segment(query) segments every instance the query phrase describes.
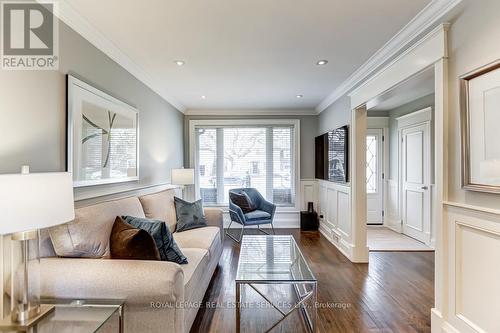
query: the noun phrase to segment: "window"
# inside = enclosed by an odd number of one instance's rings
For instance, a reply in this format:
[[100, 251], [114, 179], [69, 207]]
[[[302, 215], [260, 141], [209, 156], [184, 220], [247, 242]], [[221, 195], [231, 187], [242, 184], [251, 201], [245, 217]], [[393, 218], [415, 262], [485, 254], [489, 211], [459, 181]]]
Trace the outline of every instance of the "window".
[[295, 206], [295, 201], [294, 140], [294, 126], [288, 125], [225, 126], [199, 125], [194, 127], [196, 170], [201, 198], [206, 205], [226, 205], [228, 201], [228, 191], [233, 188], [248, 187], [254, 187], [267, 199], [281, 206]]
[[366, 144], [366, 177], [367, 177], [366, 181], [366, 185], [367, 193], [377, 193], [377, 136], [373, 135], [367, 135]]
[[259, 162], [254, 162], [256, 161], [252, 162], [251, 161], [251, 166], [252, 174], [259, 174]]

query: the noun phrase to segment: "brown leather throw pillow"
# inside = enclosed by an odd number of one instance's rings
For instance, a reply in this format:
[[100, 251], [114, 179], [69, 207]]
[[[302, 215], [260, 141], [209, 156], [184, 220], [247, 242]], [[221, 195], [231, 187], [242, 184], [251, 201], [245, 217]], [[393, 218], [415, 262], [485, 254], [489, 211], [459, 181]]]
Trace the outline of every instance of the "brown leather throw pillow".
[[160, 260], [160, 255], [154, 240], [148, 232], [144, 230], [135, 228], [126, 222], [120, 217], [116, 217], [112, 230], [110, 238], [110, 254], [112, 259], [123, 259], [146, 260]]
[[244, 214], [251, 212], [256, 210], [252, 201], [248, 195], [244, 192], [241, 193], [241, 194], [233, 192], [229, 192], [230, 199], [234, 202], [233, 203], [241, 208]]

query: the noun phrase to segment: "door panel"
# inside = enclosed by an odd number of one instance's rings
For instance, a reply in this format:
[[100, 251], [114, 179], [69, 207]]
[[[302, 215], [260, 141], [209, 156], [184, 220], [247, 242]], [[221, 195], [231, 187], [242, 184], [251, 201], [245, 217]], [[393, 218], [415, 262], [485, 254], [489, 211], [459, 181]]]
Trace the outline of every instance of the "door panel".
[[401, 151], [402, 163], [402, 194], [403, 224], [403, 232], [409, 236], [426, 243], [430, 243], [430, 233], [425, 231], [430, 229], [431, 206], [430, 199], [430, 176], [431, 167], [430, 130], [430, 123], [425, 123], [415, 126], [402, 129], [401, 133], [402, 139], [402, 147]]
[[407, 203], [406, 210], [406, 226], [413, 229], [417, 231], [423, 232], [423, 219], [424, 219], [422, 210], [424, 198], [422, 193], [415, 191], [407, 190], [406, 193], [407, 198], [405, 202]]
[[367, 200], [367, 223], [372, 224], [383, 224], [383, 182], [382, 178], [383, 168], [383, 129], [367, 129], [366, 148], [366, 178]]
[[422, 184], [424, 181], [423, 168], [424, 170], [424, 144], [423, 140], [424, 132], [419, 130], [415, 132], [407, 133], [406, 138], [406, 147], [407, 151], [412, 153], [407, 155], [406, 171], [405, 175], [406, 181], [410, 183], [418, 184]]

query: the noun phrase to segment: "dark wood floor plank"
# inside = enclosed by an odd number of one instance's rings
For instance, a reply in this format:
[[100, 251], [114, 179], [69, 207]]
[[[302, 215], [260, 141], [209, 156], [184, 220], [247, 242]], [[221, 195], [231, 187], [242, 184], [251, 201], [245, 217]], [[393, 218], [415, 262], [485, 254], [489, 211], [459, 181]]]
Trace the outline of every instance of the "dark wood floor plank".
[[[330, 333], [337, 332], [430, 332], [430, 310], [433, 305], [434, 293], [434, 252], [370, 252], [370, 264], [353, 264], [320, 234], [313, 232], [302, 233], [296, 229], [281, 229], [276, 232], [282, 234], [293, 234], [310, 266], [318, 280], [318, 300], [325, 308], [318, 308], [318, 332]], [[238, 262], [239, 246], [226, 237], [223, 251], [218, 268], [213, 277], [204, 299], [204, 304], [217, 303], [217, 307], [201, 306], [191, 330], [192, 333], [235, 332], [235, 288], [234, 281]], [[277, 310], [266, 308], [247, 308], [242, 310], [242, 332], [264, 332], [279, 316]], [[298, 311], [273, 330], [273, 332], [302, 332], [305, 324]], [[244, 301], [262, 305], [263, 299], [254, 291], [247, 287], [244, 293]], [[286, 286], [265, 290], [278, 299], [286, 301], [287, 297]]]

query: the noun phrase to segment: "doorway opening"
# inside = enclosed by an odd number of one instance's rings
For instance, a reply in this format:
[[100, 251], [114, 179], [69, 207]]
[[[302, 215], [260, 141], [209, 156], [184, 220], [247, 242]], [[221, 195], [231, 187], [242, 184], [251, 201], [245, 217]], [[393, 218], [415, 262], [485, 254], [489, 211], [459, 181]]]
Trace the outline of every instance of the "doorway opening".
[[378, 97], [367, 106], [366, 157], [367, 243], [370, 251], [432, 251], [435, 237], [434, 224], [432, 220], [432, 201], [434, 186], [434, 100], [434, 71], [430, 69], [415, 76]]

